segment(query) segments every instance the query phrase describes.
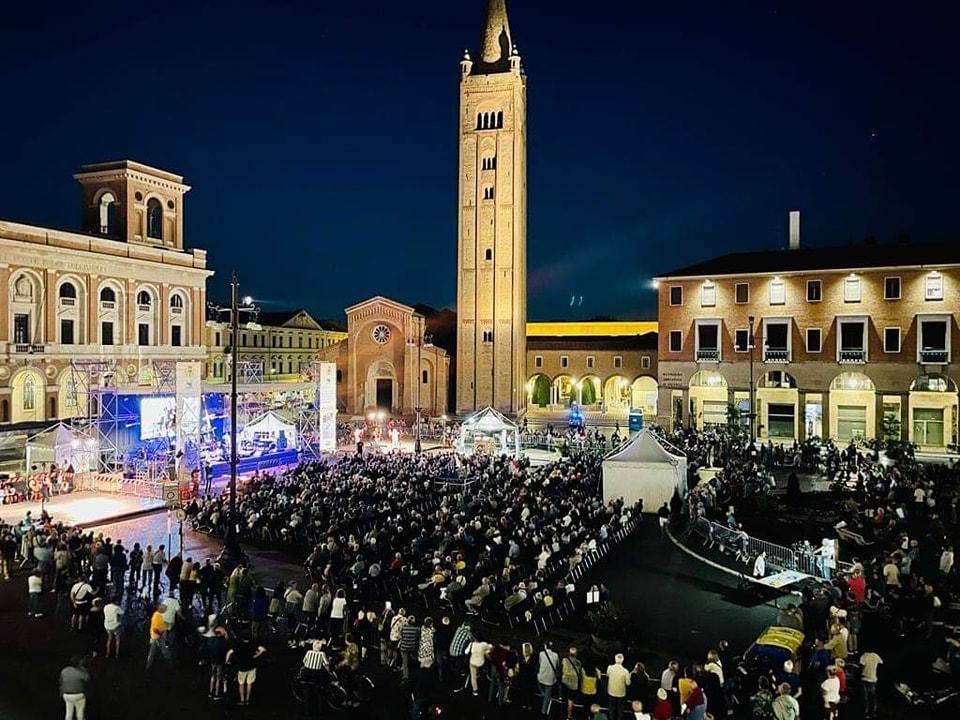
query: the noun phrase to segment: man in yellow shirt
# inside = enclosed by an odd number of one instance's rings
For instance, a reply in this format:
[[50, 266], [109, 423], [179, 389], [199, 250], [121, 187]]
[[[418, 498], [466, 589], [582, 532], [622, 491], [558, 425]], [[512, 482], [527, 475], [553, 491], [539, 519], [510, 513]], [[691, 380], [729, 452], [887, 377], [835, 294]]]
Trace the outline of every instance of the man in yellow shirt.
[[149, 633], [150, 633], [150, 640], [146, 668], [150, 669], [158, 653], [162, 655], [166, 660], [170, 661], [170, 653], [165, 640], [165, 636], [168, 629], [164, 619], [164, 615], [166, 608], [166, 604], [160, 604], [153, 613], [151, 617]]

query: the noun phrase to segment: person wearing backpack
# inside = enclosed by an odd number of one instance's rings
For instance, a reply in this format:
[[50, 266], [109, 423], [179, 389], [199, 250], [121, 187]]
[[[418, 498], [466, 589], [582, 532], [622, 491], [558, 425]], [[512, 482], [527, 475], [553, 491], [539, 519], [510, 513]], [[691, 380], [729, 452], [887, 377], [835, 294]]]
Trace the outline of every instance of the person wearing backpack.
[[583, 674], [583, 665], [577, 657], [577, 649], [574, 645], [568, 648], [568, 655], [561, 660], [560, 668], [561, 672], [561, 683], [565, 691], [567, 711], [566, 716], [567, 720], [572, 720], [574, 704], [580, 702], [580, 687]]

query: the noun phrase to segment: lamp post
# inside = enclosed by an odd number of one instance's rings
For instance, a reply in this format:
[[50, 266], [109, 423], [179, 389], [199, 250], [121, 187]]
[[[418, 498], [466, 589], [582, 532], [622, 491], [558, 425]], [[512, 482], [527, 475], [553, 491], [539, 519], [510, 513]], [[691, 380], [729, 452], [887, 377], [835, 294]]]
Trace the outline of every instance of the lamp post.
[[225, 572], [229, 573], [236, 565], [246, 560], [245, 554], [240, 546], [238, 533], [239, 523], [236, 501], [236, 489], [238, 469], [237, 427], [238, 405], [238, 392], [237, 388], [238, 362], [239, 313], [241, 309], [249, 311], [253, 309], [246, 297], [242, 309], [238, 304], [238, 291], [239, 285], [237, 275], [234, 270], [231, 280], [230, 329], [231, 327], [230, 346], [231, 389], [230, 394], [230, 442], [229, 522], [224, 539], [224, 547], [218, 559]]
[[749, 326], [748, 335], [749, 381], [749, 412], [750, 436], [751, 444], [755, 444], [756, 439], [755, 408], [754, 360], [754, 349], [755, 345], [754, 332], [754, 316], [750, 315], [748, 319]]

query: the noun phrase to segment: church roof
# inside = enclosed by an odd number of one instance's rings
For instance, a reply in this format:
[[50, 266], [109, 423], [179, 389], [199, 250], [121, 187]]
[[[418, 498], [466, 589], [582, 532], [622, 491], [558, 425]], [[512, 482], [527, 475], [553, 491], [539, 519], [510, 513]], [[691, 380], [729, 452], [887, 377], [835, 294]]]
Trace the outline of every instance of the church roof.
[[484, 28], [482, 33], [479, 58], [473, 67], [473, 74], [482, 75], [510, 71], [510, 60], [513, 50], [513, 45], [506, 6], [506, 0], [489, 0]]

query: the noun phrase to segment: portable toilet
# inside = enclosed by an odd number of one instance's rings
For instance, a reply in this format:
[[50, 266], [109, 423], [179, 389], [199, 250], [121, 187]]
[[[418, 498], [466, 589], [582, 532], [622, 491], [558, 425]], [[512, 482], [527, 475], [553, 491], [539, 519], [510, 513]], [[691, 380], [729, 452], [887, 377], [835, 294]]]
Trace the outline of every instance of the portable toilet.
[[639, 409], [631, 409], [628, 416], [629, 430], [631, 433], [638, 432], [644, 428], [644, 417], [643, 410]]

